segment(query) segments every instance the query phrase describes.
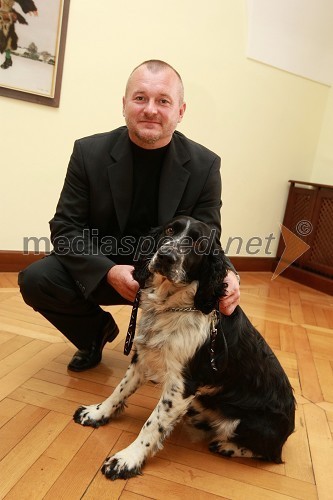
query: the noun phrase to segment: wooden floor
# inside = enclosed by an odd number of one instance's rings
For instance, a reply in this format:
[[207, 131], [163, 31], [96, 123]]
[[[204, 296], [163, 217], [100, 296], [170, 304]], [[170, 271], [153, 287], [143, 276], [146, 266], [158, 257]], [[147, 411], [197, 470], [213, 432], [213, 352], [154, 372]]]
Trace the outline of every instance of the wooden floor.
[[97, 368], [76, 375], [67, 371], [66, 367], [74, 351], [73, 347], [46, 321], [23, 303], [16, 285], [16, 274], [8, 273], [0, 276], [0, 498], [13, 499], [138, 499], [143, 498], [164, 499], [204, 499], [219, 498], [249, 500], [291, 499], [333, 499], [333, 298], [280, 277], [273, 281], [269, 273], [244, 273], [241, 277], [242, 307], [273, 348], [289, 377], [297, 398], [296, 432], [289, 438], [283, 453], [284, 463], [280, 465], [264, 463], [249, 459], [224, 459], [209, 453], [205, 443], [191, 443], [183, 433], [180, 423], [159, 454], [147, 462], [142, 476], [128, 480], [109, 481], [99, 472], [105, 457], [129, 444], [138, 432], [159, 398], [159, 387], [147, 384], [131, 397], [125, 414], [104, 427], [95, 430], [75, 424], [71, 418], [78, 405], [96, 403], [108, 396], [124, 373], [129, 360], [122, 353], [130, 310], [128, 306], [106, 308], [113, 311], [122, 332], [114, 343], [106, 346], [102, 362]]

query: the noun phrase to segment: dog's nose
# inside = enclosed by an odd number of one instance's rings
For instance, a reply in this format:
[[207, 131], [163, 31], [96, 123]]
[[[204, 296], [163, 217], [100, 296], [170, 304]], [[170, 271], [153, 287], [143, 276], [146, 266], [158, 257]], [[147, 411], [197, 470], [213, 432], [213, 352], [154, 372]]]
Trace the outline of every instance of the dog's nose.
[[157, 254], [159, 262], [163, 264], [169, 264], [167, 265], [174, 264], [177, 260], [177, 253], [174, 248], [170, 247], [162, 247], [158, 250], [158, 254]]

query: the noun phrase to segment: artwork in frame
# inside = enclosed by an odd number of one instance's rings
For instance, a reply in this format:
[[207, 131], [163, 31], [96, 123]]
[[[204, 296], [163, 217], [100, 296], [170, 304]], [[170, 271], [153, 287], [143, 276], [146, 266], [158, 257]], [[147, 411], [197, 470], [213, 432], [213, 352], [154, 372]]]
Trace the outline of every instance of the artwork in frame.
[[0, 0], [0, 95], [50, 106], [59, 107], [61, 85], [70, 0]]

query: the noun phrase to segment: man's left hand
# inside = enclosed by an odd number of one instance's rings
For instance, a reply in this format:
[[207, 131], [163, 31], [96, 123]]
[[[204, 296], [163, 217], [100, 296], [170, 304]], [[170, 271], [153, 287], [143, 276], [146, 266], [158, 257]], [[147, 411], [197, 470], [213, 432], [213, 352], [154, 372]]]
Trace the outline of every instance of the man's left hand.
[[239, 304], [240, 300], [240, 287], [238, 279], [236, 275], [233, 271], [229, 270], [228, 271], [227, 275], [223, 282], [227, 283], [226, 295], [220, 299], [219, 304], [219, 308], [221, 313], [227, 316], [231, 315]]

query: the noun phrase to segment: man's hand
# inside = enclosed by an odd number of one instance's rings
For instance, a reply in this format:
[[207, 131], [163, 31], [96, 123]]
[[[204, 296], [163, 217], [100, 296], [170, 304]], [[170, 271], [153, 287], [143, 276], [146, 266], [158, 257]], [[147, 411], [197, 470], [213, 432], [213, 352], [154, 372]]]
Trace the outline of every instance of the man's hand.
[[226, 296], [221, 298], [219, 304], [219, 308], [221, 313], [227, 316], [231, 315], [240, 301], [240, 291], [239, 282], [236, 275], [233, 271], [229, 270], [226, 277], [224, 281], [228, 285], [226, 291]]
[[107, 282], [123, 297], [133, 303], [137, 292], [139, 288], [139, 283], [133, 279], [133, 274], [134, 267], [129, 265], [115, 265], [108, 271], [107, 276]]

